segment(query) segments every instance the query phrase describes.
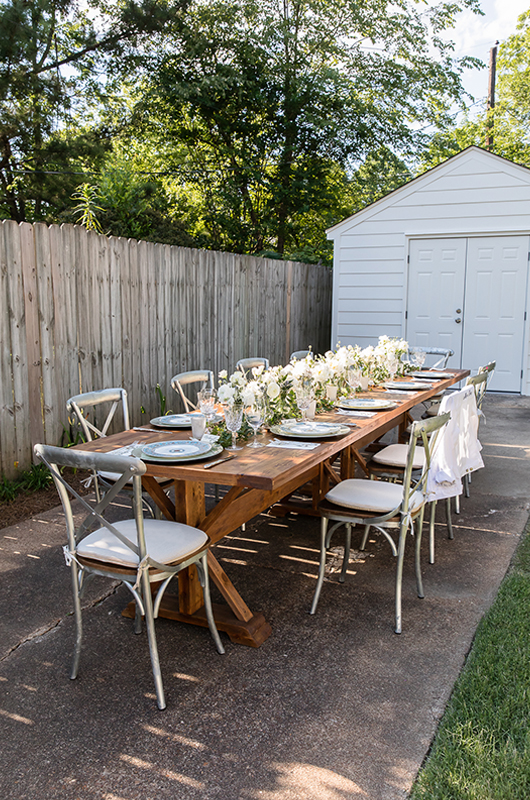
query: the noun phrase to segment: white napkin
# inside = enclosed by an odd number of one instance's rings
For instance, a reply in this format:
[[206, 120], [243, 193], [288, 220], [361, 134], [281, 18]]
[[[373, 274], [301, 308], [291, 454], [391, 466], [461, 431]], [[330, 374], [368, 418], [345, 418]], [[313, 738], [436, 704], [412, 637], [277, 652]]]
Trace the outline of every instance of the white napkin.
[[351, 410], [339, 409], [336, 413], [343, 415], [349, 416], [369, 418], [375, 416], [376, 412], [359, 411]]
[[310, 450], [314, 449], [319, 446], [320, 443], [312, 442], [288, 441], [280, 440], [275, 439], [268, 444], [267, 447], [273, 447], [285, 449], [293, 449]]

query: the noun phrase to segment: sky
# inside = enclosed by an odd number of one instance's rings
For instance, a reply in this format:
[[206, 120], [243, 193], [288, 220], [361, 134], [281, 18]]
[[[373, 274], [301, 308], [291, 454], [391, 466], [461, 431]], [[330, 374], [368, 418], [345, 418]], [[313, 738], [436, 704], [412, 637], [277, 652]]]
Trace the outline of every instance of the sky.
[[455, 43], [455, 57], [468, 55], [480, 58], [487, 66], [482, 70], [465, 71], [463, 78], [464, 87], [477, 101], [486, 97], [488, 88], [488, 71], [490, 50], [498, 39], [501, 42], [516, 31], [516, 25], [519, 15], [530, 8], [530, 0], [482, 0], [480, 4], [485, 16], [478, 16], [468, 11], [461, 13], [457, 24], [448, 35]]

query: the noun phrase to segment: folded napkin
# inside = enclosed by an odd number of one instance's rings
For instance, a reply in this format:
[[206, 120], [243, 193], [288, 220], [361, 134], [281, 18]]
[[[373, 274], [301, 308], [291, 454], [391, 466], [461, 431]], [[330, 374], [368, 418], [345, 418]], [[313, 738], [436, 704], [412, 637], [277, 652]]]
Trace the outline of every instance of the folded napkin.
[[287, 441], [275, 439], [269, 443], [266, 447], [273, 447], [285, 449], [293, 449], [310, 450], [314, 449], [319, 446], [320, 443], [316, 442], [304, 442], [289, 440], [291, 441]]
[[342, 415], [369, 418], [375, 416], [376, 412], [360, 411], [340, 409], [335, 413]]

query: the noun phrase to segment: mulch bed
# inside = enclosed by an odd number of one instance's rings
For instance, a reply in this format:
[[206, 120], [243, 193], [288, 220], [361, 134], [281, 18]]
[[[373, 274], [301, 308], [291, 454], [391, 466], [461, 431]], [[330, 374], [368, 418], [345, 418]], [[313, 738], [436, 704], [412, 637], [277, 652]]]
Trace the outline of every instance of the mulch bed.
[[[60, 500], [54, 484], [49, 487], [32, 492], [21, 492], [14, 500], [7, 502], [0, 502], [0, 529], [10, 526], [60, 505]], [[69, 480], [76, 491], [81, 495], [86, 494], [91, 490], [85, 489], [80, 483], [78, 476], [72, 476]]]

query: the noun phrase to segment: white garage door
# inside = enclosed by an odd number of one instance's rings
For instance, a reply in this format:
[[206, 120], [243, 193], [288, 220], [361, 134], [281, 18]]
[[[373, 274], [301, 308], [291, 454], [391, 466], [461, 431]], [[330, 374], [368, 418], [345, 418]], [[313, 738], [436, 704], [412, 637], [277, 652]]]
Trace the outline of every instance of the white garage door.
[[449, 347], [456, 352], [449, 364], [475, 371], [490, 360], [497, 360], [497, 368], [490, 389], [509, 392], [520, 392], [524, 339], [529, 243], [529, 236], [509, 236], [422, 240], [410, 240], [407, 318], [407, 340], [414, 345]]

